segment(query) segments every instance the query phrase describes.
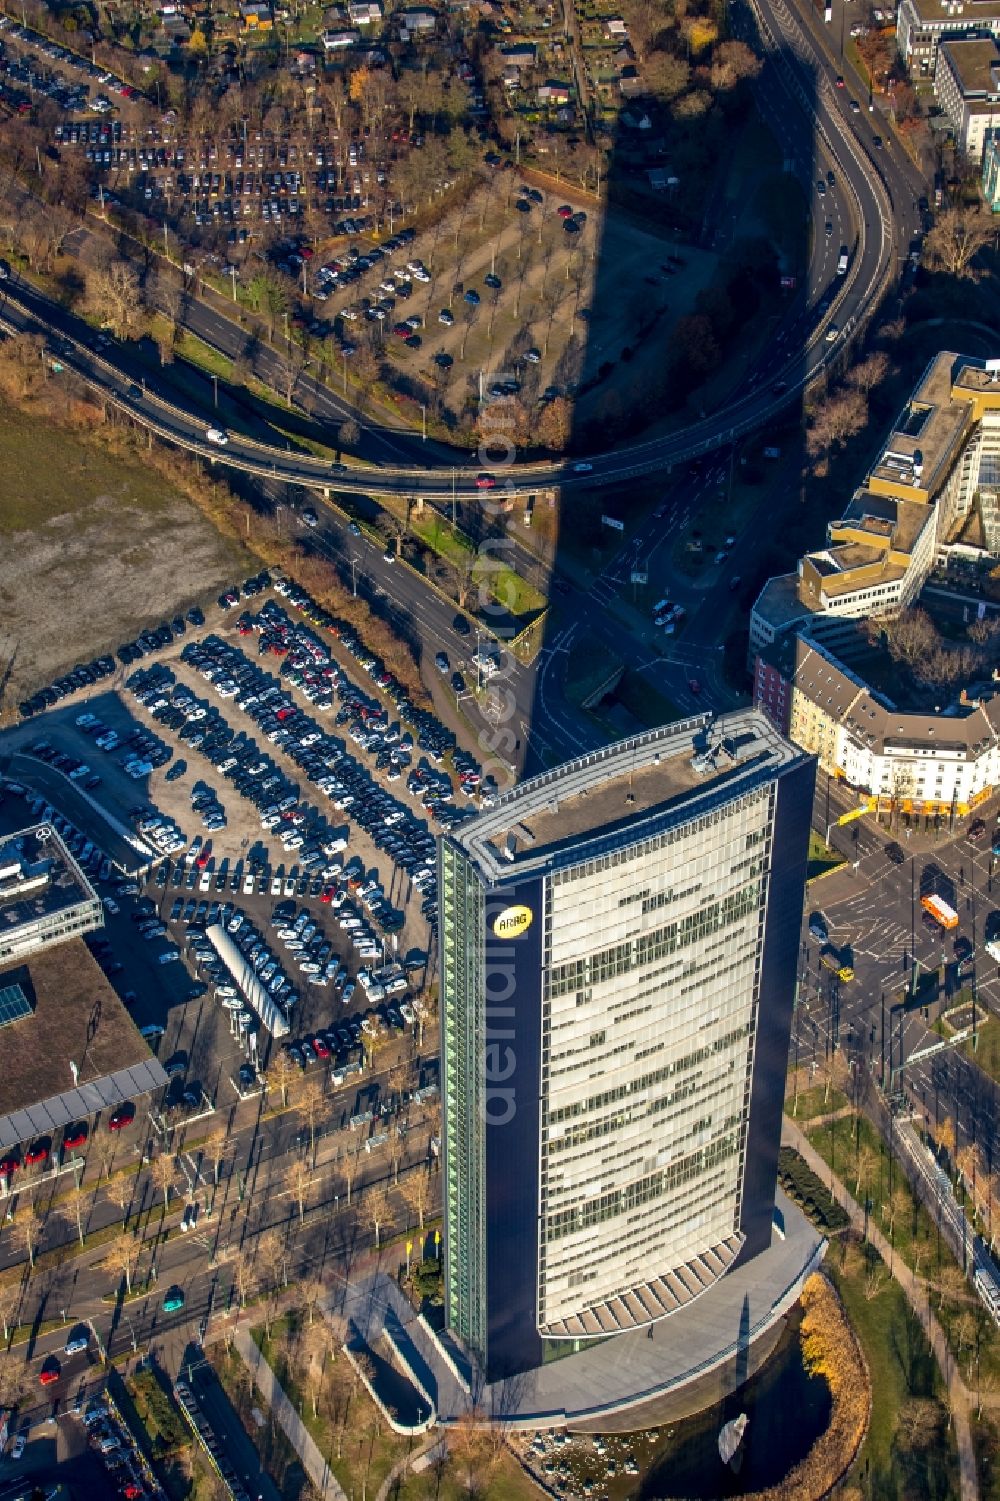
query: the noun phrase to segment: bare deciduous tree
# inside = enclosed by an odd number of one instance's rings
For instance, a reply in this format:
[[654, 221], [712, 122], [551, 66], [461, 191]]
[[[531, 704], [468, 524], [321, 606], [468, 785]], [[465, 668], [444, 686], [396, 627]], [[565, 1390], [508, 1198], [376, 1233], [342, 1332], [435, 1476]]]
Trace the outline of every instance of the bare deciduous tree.
[[134, 269], [124, 260], [114, 259], [103, 264], [87, 268], [85, 272], [85, 302], [88, 310], [120, 339], [132, 337], [140, 332], [143, 322], [143, 314], [138, 277]]
[[402, 1196], [408, 1208], [418, 1221], [419, 1228], [423, 1231], [425, 1215], [431, 1201], [431, 1187], [424, 1163], [420, 1165], [405, 1177], [401, 1190]]
[[388, 1190], [380, 1184], [373, 1184], [366, 1189], [362, 1202], [365, 1221], [373, 1231], [375, 1248], [379, 1249], [382, 1230], [392, 1222], [392, 1208]]
[[163, 1208], [165, 1213], [168, 1206], [170, 1192], [175, 1183], [177, 1175], [177, 1165], [176, 1160], [170, 1152], [163, 1152], [151, 1163], [150, 1176], [155, 1190], [163, 1194]]
[[12, 1325], [21, 1301], [21, 1288], [13, 1284], [1, 1284], [0, 1289], [0, 1323], [3, 1329], [3, 1339], [6, 1344], [10, 1338]]
[[92, 1191], [79, 1185], [75, 1185], [69, 1192], [60, 1208], [62, 1213], [76, 1225], [80, 1246], [84, 1246], [85, 1238], [84, 1226], [92, 1200]]
[[975, 213], [963, 206], [952, 206], [944, 209], [937, 215], [934, 225], [925, 237], [924, 248], [931, 265], [959, 277], [973, 276], [972, 262], [979, 251], [992, 240], [995, 232], [991, 217], [982, 213]]
[[808, 451], [813, 457], [828, 453], [831, 448], [841, 445], [864, 428], [868, 417], [867, 400], [860, 390], [841, 389], [831, 393], [813, 409], [806, 441]]
[[312, 1170], [309, 1163], [302, 1159], [296, 1159], [292, 1164], [289, 1174], [289, 1186], [298, 1206], [300, 1221], [300, 1225], [304, 1220], [304, 1209], [312, 1179]]
[[866, 396], [885, 379], [889, 372], [891, 362], [887, 353], [882, 350], [874, 350], [861, 360], [847, 373], [846, 380], [848, 384]]
[[133, 1276], [141, 1250], [141, 1241], [137, 1234], [133, 1231], [121, 1234], [112, 1244], [100, 1263], [101, 1268], [119, 1279], [124, 1278], [127, 1292], [131, 1293]]
[[297, 1071], [294, 1064], [285, 1052], [278, 1052], [267, 1069], [265, 1078], [268, 1089], [276, 1089], [280, 1092], [282, 1107], [287, 1106], [289, 1091], [297, 1076]]

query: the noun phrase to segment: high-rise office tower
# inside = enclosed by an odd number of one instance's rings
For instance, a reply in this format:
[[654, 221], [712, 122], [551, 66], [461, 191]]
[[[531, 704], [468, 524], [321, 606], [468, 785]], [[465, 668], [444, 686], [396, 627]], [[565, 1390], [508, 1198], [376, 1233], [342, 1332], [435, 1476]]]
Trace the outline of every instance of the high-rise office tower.
[[440, 845], [446, 1320], [490, 1380], [529, 1370], [581, 1345], [658, 1322], [685, 1307], [771, 1243], [783, 1090], [793, 1004], [815, 763], [785, 740], [759, 711], [705, 715], [609, 746], [523, 783]]

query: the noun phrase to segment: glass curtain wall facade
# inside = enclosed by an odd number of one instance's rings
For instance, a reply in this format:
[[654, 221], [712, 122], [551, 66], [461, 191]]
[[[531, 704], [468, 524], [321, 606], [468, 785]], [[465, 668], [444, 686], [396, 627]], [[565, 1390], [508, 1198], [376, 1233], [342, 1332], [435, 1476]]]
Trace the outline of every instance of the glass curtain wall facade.
[[484, 1009], [481, 1003], [485, 937], [483, 884], [468, 860], [453, 845], [443, 844], [440, 854], [442, 1071], [445, 1246], [445, 1299], [448, 1324], [473, 1351], [485, 1353], [485, 1259], [486, 1237], [483, 1171], [485, 1150], [483, 1104]]
[[774, 786], [658, 837], [552, 876], [546, 905], [547, 1001], [543, 1008], [543, 1115], [541, 1179], [545, 1213], [540, 1225], [539, 1308], [541, 1326], [554, 1334], [585, 1307], [610, 1302], [738, 1236], [771, 849]]
[[658, 732], [635, 742], [601, 752], [507, 794], [507, 802], [441, 842], [439, 854], [446, 1320], [492, 1379], [523, 1371], [588, 1341], [653, 1324], [705, 1293], [737, 1262], [766, 1250], [771, 1237], [784, 1075], [790, 1031], [815, 763], [786, 742], [758, 712], [739, 720], [728, 761], [712, 766], [712, 724]]

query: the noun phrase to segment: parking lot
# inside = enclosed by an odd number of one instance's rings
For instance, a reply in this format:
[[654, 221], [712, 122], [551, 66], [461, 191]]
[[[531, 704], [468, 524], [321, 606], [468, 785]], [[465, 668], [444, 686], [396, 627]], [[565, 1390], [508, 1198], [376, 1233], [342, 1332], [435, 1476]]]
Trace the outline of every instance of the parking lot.
[[[333, 1084], [358, 1093], [362, 1061], [377, 1058], [379, 1070], [416, 1058], [426, 1017], [436, 907], [435, 832], [467, 818], [484, 796], [475, 766], [432, 715], [416, 709], [353, 633], [329, 619], [296, 587], [278, 579], [276, 590], [227, 591], [207, 623], [148, 639], [117, 692], [100, 681], [72, 689], [65, 704], [8, 732], [3, 749], [15, 751], [21, 782], [6, 783], [2, 815], [6, 829], [50, 817], [80, 855], [103, 898], [106, 928], [87, 942], [164, 1063], [171, 1080], [163, 1108], [166, 1118], [182, 1119], [256, 1093], [275, 1038], [301, 1067], [323, 1066]], [[106, 802], [148, 853], [138, 874], [114, 868], [60, 812], [60, 790], [97, 808]]]

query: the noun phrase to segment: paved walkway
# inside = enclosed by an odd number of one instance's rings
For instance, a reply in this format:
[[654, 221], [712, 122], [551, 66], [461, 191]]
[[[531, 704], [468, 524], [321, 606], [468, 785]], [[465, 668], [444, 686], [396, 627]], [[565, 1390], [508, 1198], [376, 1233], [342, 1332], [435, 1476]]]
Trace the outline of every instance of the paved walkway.
[[[869, 1217], [866, 1237], [879, 1253], [904, 1292], [928, 1339], [945, 1381], [954, 1422], [960, 1469], [960, 1490], [962, 1501], [979, 1501], [978, 1480], [970, 1419], [973, 1401], [959, 1373], [941, 1325], [931, 1310], [927, 1290], [898, 1255], [894, 1255], [888, 1240]], [[829, 1183], [833, 1197], [849, 1215], [852, 1227], [861, 1235], [865, 1234], [865, 1216], [862, 1209], [816, 1150], [796, 1123], [786, 1116], [783, 1120], [782, 1141], [796, 1149], [824, 1183]]]
[[255, 1385], [298, 1455], [319, 1496], [325, 1501], [347, 1501], [347, 1497], [311, 1435], [308, 1431], [247, 1329], [238, 1327], [234, 1339], [235, 1347], [249, 1369]]

